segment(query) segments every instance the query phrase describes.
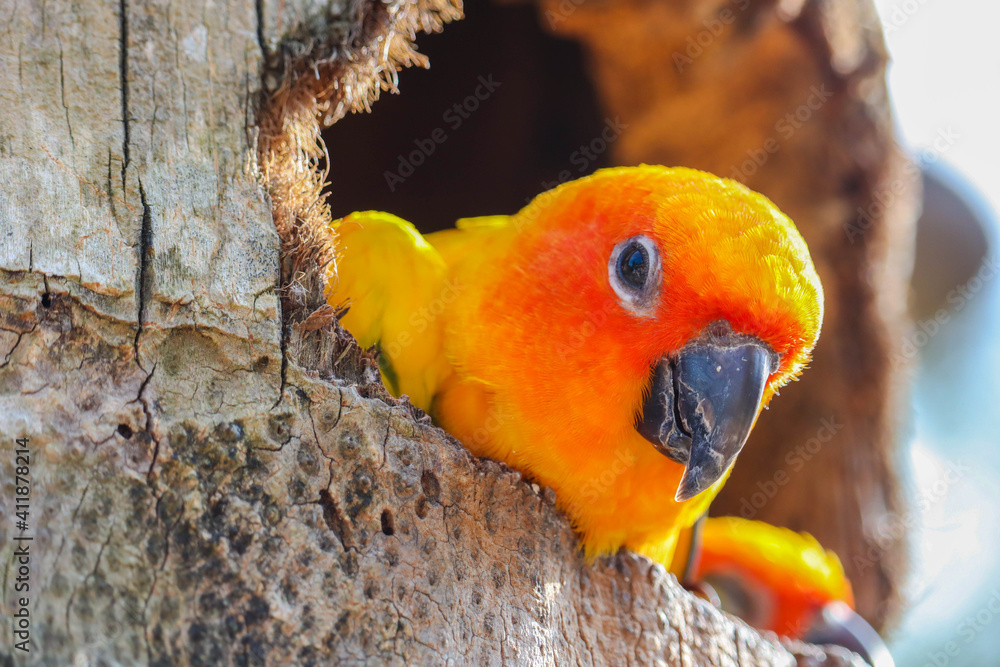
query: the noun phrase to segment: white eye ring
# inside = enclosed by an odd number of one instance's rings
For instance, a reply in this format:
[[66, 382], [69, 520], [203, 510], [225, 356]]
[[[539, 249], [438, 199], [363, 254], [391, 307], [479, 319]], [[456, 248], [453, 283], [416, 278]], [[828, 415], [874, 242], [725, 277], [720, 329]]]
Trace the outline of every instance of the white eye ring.
[[638, 235], [624, 240], [616, 244], [610, 256], [608, 264], [609, 281], [621, 304], [625, 309], [636, 316], [645, 317], [654, 317], [659, 297], [662, 274], [662, 269], [657, 244], [645, 235]]

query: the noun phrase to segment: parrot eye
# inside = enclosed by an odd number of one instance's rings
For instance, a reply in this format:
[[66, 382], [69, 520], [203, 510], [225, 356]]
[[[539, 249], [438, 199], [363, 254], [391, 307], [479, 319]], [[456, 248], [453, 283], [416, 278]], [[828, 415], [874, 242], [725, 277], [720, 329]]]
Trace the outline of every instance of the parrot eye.
[[649, 265], [649, 253], [640, 243], [633, 243], [621, 253], [618, 265], [619, 278], [630, 287], [640, 290], [646, 281]]
[[609, 277], [611, 285], [625, 308], [640, 316], [651, 316], [658, 294], [661, 270], [659, 257], [656, 244], [646, 236], [636, 236], [616, 244], [609, 261]]

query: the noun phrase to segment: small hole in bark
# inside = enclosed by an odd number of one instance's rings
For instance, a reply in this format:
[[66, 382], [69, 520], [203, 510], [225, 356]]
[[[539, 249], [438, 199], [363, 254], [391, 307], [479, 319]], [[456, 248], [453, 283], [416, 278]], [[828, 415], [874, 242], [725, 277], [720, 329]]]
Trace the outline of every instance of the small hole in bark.
[[52, 297], [50, 293], [47, 292], [42, 295], [41, 301], [41, 305], [45, 308], [50, 308], [52, 305]]
[[421, 486], [424, 493], [429, 500], [437, 502], [440, 495], [440, 486], [439, 481], [433, 472], [425, 470], [422, 474], [421, 479]]
[[133, 431], [129, 425], [122, 423], [117, 426], [117, 431], [123, 438], [128, 439], [132, 438], [133, 434]]
[[428, 511], [428, 502], [426, 496], [422, 496], [418, 499], [415, 510], [418, 517], [422, 519], [426, 518]]
[[270, 358], [266, 355], [258, 358], [255, 362], [253, 367], [256, 372], [261, 372], [268, 368], [270, 362]]
[[395, 531], [394, 522], [394, 518], [392, 512], [386, 508], [381, 514], [381, 529], [383, 533], [388, 536], [393, 536]]

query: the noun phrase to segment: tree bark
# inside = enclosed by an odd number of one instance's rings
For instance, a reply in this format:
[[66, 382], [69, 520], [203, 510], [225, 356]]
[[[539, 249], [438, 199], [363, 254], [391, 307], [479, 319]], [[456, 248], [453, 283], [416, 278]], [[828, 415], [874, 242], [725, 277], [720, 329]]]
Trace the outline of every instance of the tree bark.
[[[477, 459], [407, 404], [390, 398], [378, 384], [376, 368], [322, 307], [321, 280], [333, 248], [319, 230], [324, 220], [317, 138], [321, 124], [371, 103], [398, 67], [420, 60], [410, 48], [415, 30], [434, 30], [460, 12], [444, 2], [168, 1], [0, 0], [7, 27], [0, 39], [0, 358], [0, 479], [0, 660], [5, 664], [537, 664], [794, 665], [796, 655], [683, 591], [661, 567], [626, 553], [589, 566], [551, 496], [501, 465]], [[16, 529], [16, 438], [30, 451], [28, 531]], [[830, 664], [860, 664], [855, 656], [799, 646], [800, 662], [822, 657]], [[29, 653], [15, 647], [20, 596], [30, 611]], [[26, 543], [28, 592], [16, 589]]]

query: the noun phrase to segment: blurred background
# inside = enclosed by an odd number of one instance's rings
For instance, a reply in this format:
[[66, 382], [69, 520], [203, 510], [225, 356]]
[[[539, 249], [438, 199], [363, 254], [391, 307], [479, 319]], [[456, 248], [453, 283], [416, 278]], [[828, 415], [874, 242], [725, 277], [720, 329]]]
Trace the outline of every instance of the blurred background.
[[[1000, 5], [976, 0], [930, 1], [877, 0], [891, 62], [888, 72], [889, 89], [902, 142], [916, 155], [925, 169], [924, 210], [918, 223], [911, 310], [917, 326], [908, 338], [915, 355], [911, 412], [902, 439], [900, 465], [915, 518], [910, 536], [912, 569], [903, 593], [909, 602], [899, 627], [891, 636], [891, 648], [899, 667], [1000, 665], [1000, 477], [1000, 294], [997, 213], [1000, 208], [1000, 133], [996, 112], [1000, 105], [1000, 47], [989, 27], [1000, 20]], [[944, 151], [934, 145], [942, 131], [953, 133], [958, 139]]]
[[[346, 117], [323, 134], [330, 151], [333, 215], [378, 208], [409, 218], [424, 232], [451, 226], [458, 217], [514, 212], [541, 191], [605, 166], [645, 161], [698, 167], [741, 180], [775, 200], [797, 222], [809, 244], [828, 295], [826, 320], [812, 368], [763, 416], [714, 510], [806, 530], [837, 551], [854, 583], [860, 611], [887, 636], [899, 667], [1000, 665], [1000, 295], [997, 211], [1000, 206], [1000, 41], [994, 37], [1000, 6], [981, 0], [887, 0], [838, 2], [725, 0], [660, 2], [571, 0], [467, 3], [465, 20], [417, 41], [433, 67], [399, 74], [399, 95], [386, 95], [369, 114]], [[827, 417], [843, 425], [829, 446], [823, 443], [791, 481], [758, 505], [756, 498], [796, 446], [811, 443]], [[907, 169], [902, 156], [908, 156], [923, 175], [923, 188]], [[364, 160], [339, 160], [337, 155], [364, 155]]]

